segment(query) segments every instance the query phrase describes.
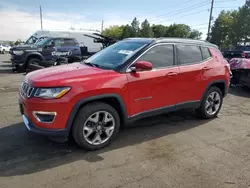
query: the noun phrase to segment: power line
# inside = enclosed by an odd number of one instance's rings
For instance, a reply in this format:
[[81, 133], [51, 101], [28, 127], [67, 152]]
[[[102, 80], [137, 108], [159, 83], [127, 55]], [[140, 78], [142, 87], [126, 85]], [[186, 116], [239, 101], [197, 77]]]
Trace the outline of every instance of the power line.
[[[175, 18], [176, 19], [189, 16], [192, 15], [198, 14], [202, 12], [208, 11], [208, 9], [204, 9], [204, 10], [199, 11], [188, 14], [180, 16]], [[161, 20], [153, 23], [158, 23], [169, 20], [171, 19], [165, 19]]]
[[184, 8], [183, 8], [171, 13], [164, 14], [147, 19], [151, 21], [156, 19], [153, 18], [156, 18], [166, 16], [171, 16], [181, 13], [192, 11], [194, 9], [199, 8], [208, 4], [210, 4], [206, 1], [208, 0], [204, 1], [200, 3]]

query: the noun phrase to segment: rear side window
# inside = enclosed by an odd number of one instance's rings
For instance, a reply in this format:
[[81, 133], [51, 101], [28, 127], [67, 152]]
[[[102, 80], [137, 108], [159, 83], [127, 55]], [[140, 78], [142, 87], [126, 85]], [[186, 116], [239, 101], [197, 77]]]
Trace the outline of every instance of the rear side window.
[[164, 67], [173, 66], [174, 64], [174, 46], [169, 44], [162, 44], [164, 45], [159, 45], [152, 48], [146, 52], [143, 56], [138, 59], [141, 61], [147, 61], [152, 63], [153, 67], [153, 68], [157, 68]]
[[206, 47], [201, 47], [202, 54], [203, 56], [203, 60], [205, 60], [211, 57], [211, 55], [209, 49]]
[[65, 46], [76, 46], [77, 45], [74, 39], [63, 39], [62, 42], [62, 44], [60, 45]]
[[178, 63], [179, 65], [192, 64], [198, 63], [202, 61], [203, 60], [201, 50], [199, 46], [189, 45], [177, 45], [176, 47], [177, 51]]

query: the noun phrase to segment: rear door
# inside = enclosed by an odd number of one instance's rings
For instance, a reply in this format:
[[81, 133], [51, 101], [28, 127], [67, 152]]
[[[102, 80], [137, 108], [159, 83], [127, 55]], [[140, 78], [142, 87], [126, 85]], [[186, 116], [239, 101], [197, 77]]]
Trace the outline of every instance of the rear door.
[[177, 44], [176, 46], [177, 56], [177, 60], [180, 71], [180, 73], [178, 77], [179, 89], [180, 95], [178, 103], [182, 103], [195, 102], [200, 100], [203, 93], [209, 81], [208, 73], [212, 68], [212, 60], [211, 55], [207, 48], [201, 47], [197, 45], [181, 44]]
[[71, 38], [63, 38], [62, 41], [60, 50], [62, 53], [61, 57], [62, 56], [65, 57], [69, 57], [80, 56], [80, 54], [81, 54], [79, 45], [75, 39]]

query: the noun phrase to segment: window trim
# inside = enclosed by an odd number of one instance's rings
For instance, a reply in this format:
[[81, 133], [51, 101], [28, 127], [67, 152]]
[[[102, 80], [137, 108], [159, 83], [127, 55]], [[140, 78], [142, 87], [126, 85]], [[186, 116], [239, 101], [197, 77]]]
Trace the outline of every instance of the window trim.
[[125, 72], [128, 73], [132, 72], [130, 70], [130, 69], [133, 64], [146, 53], [153, 48], [157, 46], [168, 45], [172, 45], [173, 47], [173, 65], [171, 66], [167, 66], [154, 68], [150, 71], [155, 70], [159, 70], [167, 68], [177, 67], [178, 65], [176, 59], [177, 55], [176, 57], [176, 49], [175, 47], [176, 43], [158, 43], [153, 45], [147, 49], [141, 54], [131, 63], [128, 65]]
[[[202, 53], [203, 61], [204, 61], [208, 60], [212, 58], [212, 55], [210, 50], [209, 47], [204, 46], [200, 46], [201, 51]], [[205, 59], [204, 60], [204, 55], [202, 49], [202, 48], [206, 48], [208, 50], [210, 57], [209, 57]]]
[[[201, 48], [202, 47], [206, 47], [202, 45], [189, 44], [187, 43], [179, 43], [175, 45], [176, 51], [176, 58], [177, 66], [181, 67], [182, 66], [195, 65], [200, 64], [204, 62], [210, 60], [208, 59], [212, 59], [212, 56], [209, 57], [211, 58], [203, 59], [203, 54]], [[202, 59], [202, 60], [198, 62], [194, 62], [185, 64], [180, 64], [178, 60], [178, 58], [177, 45], [182, 45], [191, 46], [195, 46], [199, 48], [201, 53]], [[209, 50], [210, 54], [211, 56], [211, 53]]]

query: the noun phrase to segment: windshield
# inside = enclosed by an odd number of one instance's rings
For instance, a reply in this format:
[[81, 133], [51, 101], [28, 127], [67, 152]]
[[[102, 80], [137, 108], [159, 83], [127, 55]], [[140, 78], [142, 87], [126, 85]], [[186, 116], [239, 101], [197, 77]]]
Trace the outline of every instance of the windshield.
[[120, 65], [123, 64], [124, 61], [131, 57], [134, 53], [147, 44], [146, 42], [139, 41], [120, 41], [102, 50], [84, 61], [84, 63], [90, 63], [96, 65], [96, 66], [105, 68], [110, 69], [114, 69]]
[[33, 36], [32, 36], [24, 43], [27, 44], [34, 44], [37, 40], [39, 38], [37, 38]]
[[50, 38], [42, 38], [44, 39], [40, 38], [36, 43], [37, 46], [42, 46], [50, 40]]
[[47, 37], [40, 37], [36, 42], [35, 44], [38, 44], [39, 43], [45, 39], [47, 39]]

